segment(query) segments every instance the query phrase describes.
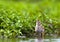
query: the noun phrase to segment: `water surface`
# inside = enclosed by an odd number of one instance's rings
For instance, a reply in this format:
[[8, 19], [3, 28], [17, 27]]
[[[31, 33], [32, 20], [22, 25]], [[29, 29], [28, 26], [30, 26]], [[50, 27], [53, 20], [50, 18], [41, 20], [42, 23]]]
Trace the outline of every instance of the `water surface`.
[[39, 38], [40, 39], [36, 38], [30, 38], [26, 39], [28, 38], [21, 39], [15, 38], [11, 38], [13, 39], [0, 39], [0, 42], [60, 42], [60, 38], [51, 38], [45, 39], [47, 38], [43, 39]]

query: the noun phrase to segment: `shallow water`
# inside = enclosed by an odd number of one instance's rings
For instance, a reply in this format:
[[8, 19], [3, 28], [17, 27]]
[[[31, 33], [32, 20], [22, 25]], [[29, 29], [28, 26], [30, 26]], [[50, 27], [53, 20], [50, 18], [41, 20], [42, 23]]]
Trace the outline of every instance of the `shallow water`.
[[56, 38], [52, 39], [54, 38], [43, 39], [39, 38], [41, 39], [36, 38], [32, 39], [33, 38], [27, 39], [24, 38], [24, 39], [13, 38], [11, 39], [0, 39], [0, 42], [60, 42], [60, 38]]

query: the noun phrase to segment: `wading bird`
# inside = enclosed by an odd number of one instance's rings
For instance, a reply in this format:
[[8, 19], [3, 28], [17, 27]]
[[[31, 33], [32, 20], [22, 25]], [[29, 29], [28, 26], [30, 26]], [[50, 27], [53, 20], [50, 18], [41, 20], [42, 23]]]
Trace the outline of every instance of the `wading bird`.
[[36, 21], [35, 31], [39, 38], [43, 38], [44, 36], [44, 28], [39, 20]]

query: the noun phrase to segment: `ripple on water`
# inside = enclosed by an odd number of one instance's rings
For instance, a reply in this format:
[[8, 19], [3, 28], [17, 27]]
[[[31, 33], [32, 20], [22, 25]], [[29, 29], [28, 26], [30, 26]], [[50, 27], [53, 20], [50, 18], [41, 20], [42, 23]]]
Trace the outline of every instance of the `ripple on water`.
[[50, 39], [52, 38], [46, 39], [33, 39], [29, 38], [31, 39], [27, 39], [23, 38], [25, 39], [0, 39], [0, 42], [9, 42], [7, 41], [12, 42], [60, 42], [60, 39]]
[[31, 39], [27, 42], [60, 42], [60, 39]]

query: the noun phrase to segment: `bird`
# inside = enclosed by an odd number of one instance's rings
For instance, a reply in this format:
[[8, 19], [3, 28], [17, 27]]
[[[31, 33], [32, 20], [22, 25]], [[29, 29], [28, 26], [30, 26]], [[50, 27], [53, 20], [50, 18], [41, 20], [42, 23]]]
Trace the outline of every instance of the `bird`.
[[39, 20], [36, 21], [35, 32], [37, 33], [38, 37], [41, 37], [41, 39], [44, 35], [44, 28]]

